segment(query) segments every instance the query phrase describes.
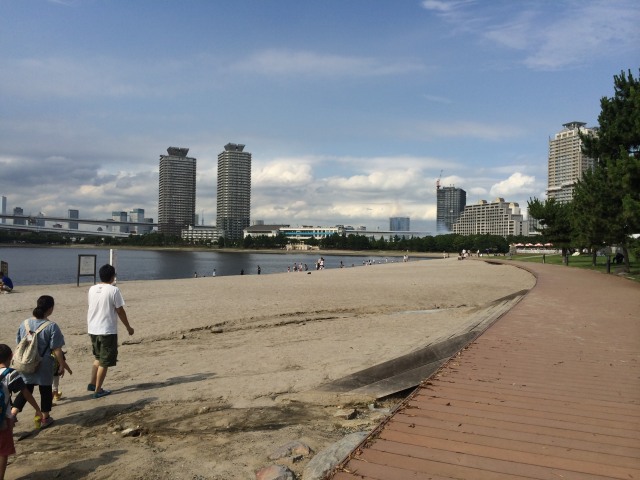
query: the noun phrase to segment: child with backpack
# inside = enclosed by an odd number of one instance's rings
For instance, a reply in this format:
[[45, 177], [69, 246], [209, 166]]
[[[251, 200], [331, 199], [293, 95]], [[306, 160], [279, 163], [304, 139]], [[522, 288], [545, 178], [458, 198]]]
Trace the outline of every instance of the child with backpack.
[[[54, 310], [54, 300], [52, 296], [44, 295], [38, 298], [36, 307], [33, 311], [33, 317], [24, 321], [18, 330], [17, 337], [18, 346], [11, 365], [24, 377], [27, 389], [32, 393], [36, 385], [39, 387], [41, 401], [40, 406], [41, 413], [40, 428], [45, 428], [53, 424], [53, 419], [50, 415], [53, 401], [53, 394], [52, 390], [54, 362], [51, 352], [59, 362], [58, 372], [60, 376], [64, 376], [64, 371], [68, 368], [62, 351], [65, 341], [59, 326], [48, 318]], [[11, 413], [16, 414], [21, 411], [27, 401], [24, 395], [18, 393]]]
[[41, 416], [42, 414], [38, 405], [31, 393], [27, 388], [22, 378], [18, 372], [9, 367], [13, 353], [10, 347], [5, 344], [0, 344], [0, 480], [4, 479], [6, 469], [9, 455], [15, 454], [15, 447], [13, 437], [13, 427], [16, 420], [14, 415], [11, 412], [11, 393], [20, 392], [23, 396], [34, 408], [37, 416]]

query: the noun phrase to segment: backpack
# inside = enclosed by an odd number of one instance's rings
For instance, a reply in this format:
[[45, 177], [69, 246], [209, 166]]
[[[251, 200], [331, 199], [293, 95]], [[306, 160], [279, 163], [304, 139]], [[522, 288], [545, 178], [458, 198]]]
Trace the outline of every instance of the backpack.
[[[9, 395], [9, 399], [5, 394], [5, 389], [3, 384], [5, 383], [5, 379], [10, 373], [14, 371], [12, 368], [5, 368], [4, 372], [0, 375], [0, 430], [6, 429], [7, 427], [6, 417], [8, 408], [10, 408], [11, 404], [10, 397], [10, 392]], [[8, 385], [6, 391], [9, 392]]]
[[11, 363], [12, 368], [23, 374], [31, 374], [36, 372], [41, 362], [42, 358], [39, 354], [38, 347], [38, 334], [52, 322], [46, 321], [34, 332], [30, 331], [28, 318], [24, 323], [26, 334], [18, 344]]

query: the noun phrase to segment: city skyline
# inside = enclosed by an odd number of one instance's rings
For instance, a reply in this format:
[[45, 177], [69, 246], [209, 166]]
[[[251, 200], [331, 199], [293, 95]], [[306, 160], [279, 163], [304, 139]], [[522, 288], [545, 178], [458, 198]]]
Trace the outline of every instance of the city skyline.
[[[0, 60], [5, 68], [0, 71], [0, 195], [8, 197], [8, 211], [19, 205], [28, 213], [64, 216], [69, 209], [78, 209], [84, 218], [105, 218], [113, 211], [143, 208], [147, 216], [158, 220], [158, 153], [170, 145], [186, 145], [198, 160], [196, 211], [211, 225], [216, 215], [217, 155], [221, 146], [233, 141], [252, 146], [252, 220], [297, 225], [365, 225], [370, 231], [387, 226], [389, 217], [410, 217], [412, 229], [436, 231], [436, 181], [466, 189], [468, 204], [500, 196], [525, 208], [529, 197], [544, 198], [547, 187], [548, 141], [563, 123], [579, 121], [596, 128], [601, 96], [613, 96], [613, 76], [640, 64], [639, 6], [633, 0], [540, 2], [452, 0], [380, 1], [372, 8], [369, 1], [306, 3], [293, 1], [244, 3], [192, 1], [188, 5], [175, 1], [90, 2], [82, 0], [41, 0], [30, 2], [5, 2], [0, 20]], [[189, 33], [177, 36], [158, 33], [171, 30]]]

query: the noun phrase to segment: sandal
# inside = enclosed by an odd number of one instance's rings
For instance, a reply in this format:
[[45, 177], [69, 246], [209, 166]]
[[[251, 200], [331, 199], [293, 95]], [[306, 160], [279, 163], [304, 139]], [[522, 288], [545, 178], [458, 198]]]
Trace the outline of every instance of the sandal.
[[110, 390], [101, 389], [100, 391], [96, 391], [93, 395], [94, 398], [100, 398], [108, 395], [112, 393], [111, 392]]

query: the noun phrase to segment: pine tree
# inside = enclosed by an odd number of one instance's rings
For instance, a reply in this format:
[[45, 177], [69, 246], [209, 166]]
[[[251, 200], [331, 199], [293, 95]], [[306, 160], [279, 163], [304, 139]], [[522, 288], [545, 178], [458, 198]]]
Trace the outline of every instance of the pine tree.
[[[633, 233], [640, 233], [640, 78], [634, 78], [630, 69], [626, 75], [624, 71], [614, 77], [614, 96], [610, 98], [605, 97], [601, 99], [601, 111], [598, 120], [600, 126], [597, 135], [592, 137], [586, 136], [582, 137], [584, 154], [596, 160], [594, 172], [580, 180], [576, 186], [578, 192], [574, 224], [582, 225], [586, 230], [583, 234], [593, 236], [595, 231], [603, 229], [603, 241], [621, 246], [624, 254], [626, 271], [630, 271], [629, 248]], [[596, 221], [593, 217], [599, 217]]]

